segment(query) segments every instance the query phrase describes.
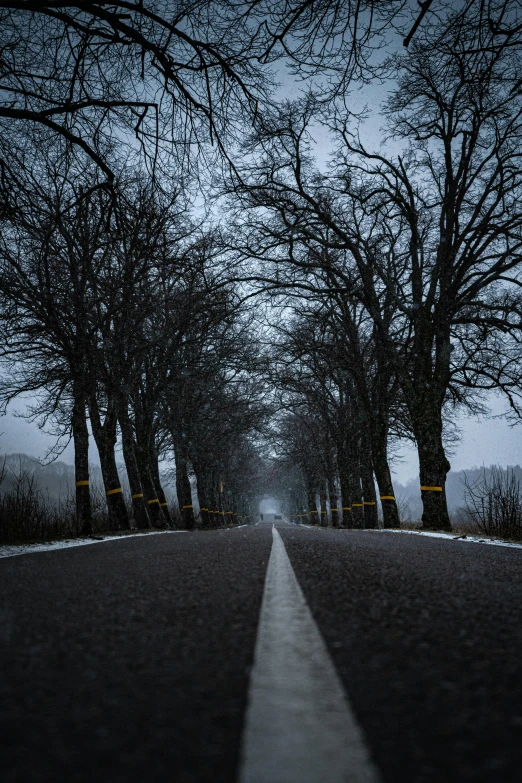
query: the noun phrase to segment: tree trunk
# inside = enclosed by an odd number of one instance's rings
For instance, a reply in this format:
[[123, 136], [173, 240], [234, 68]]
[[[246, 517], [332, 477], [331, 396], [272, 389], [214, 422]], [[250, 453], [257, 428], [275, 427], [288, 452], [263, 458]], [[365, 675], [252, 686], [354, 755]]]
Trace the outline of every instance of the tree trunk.
[[321, 497], [320, 490], [316, 488], [315, 495], [315, 522], [317, 525], [321, 525], [322, 510], [321, 503]]
[[134, 444], [135, 455], [147, 510], [152, 527], [162, 529], [166, 527], [164, 516], [160, 507], [160, 501], [156, 492], [150, 471], [149, 443], [150, 437], [150, 430], [145, 424], [142, 418], [135, 413], [136, 438]]
[[233, 498], [228, 490], [224, 489], [226, 490], [222, 494], [222, 499], [224, 514], [223, 513], [224, 520], [224, 524], [227, 526], [234, 524]]
[[208, 515], [207, 517], [209, 526], [213, 528], [217, 528], [219, 524], [219, 518], [217, 512], [216, 498], [218, 481], [215, 469], [212, 469], [209, 474], [208, 479], [208, 485], [206, 491], [206, 504], [208, 508]]
[[373, 440], [373, 446], [372, 450], [373, 460], [373, 465], [378, 486], [383, 515], [383, 527], [395, 529], [400, 527], [399, 511], [395, 497], [389, 464], [387, 457], [387, 441], [386, 436], [383, 440], [376, 436]]
[[352, 441], [349, 455], [350, 459], [349, 464], [349, 475], [350, 491], [353, 520], [353, 527], [361, 530], [364, 526], [364, 511], [361, 482], [360, 459], [359, 449], [357, 443], [358, 439], [354, 436]]
[[369, 441], [363, 437], [361, 440], [360, 454], [361, 458], [361, 476], [363, 496], [363, 507], [364, 511], [363, 526], [367, 529], [376, 529], [378, 525], [377, 503], [371, 452]]
[[177, 488], [177, 469], [176, 460], [174, 447], [172, 445], [172, 453], [175, 472], [175, 478], [174, 485], [171, 489], [173, 496], [172, 503], [173, 509], [173, 513], [174, 527], [179, 530], [182, 526], [182, 520]]
[[192, 530], [195, 528], [195, 523], [193, 511], [192, 494], [187, 471], [187, 461], [178, 440], [174, 442], [176, 465], [176, 485], [182, 521], [183, 529]]
[[311, 512], [315, 512], [315, 495], [311, 484], [308, 485], [307, 506], [307, 513], [306, 520], [302, 520], [310, 524], [315, 524], [315, 515]]
[[187, 476], [189, 480], [189, 484], [191, 489], [191, 496], [193, 508], [194, 524], [196, 528], [200, 528], [202, 525], [201, 509], [199, 495], [198, 483], [195, 468], [193, 462], [188, 457], [186, 460], [187, 472]]
[[342, 526], [342, 515], [341, 498], [339, 497], [338, 484], [336, 477], [334, 477], [329, 481], [330, 508], [333, 526], [338, 528]]
[[210, 490], [210, 482], [208, 472], [203, 467], [199, 465], [194, 465], [194, 474], [198, 477], [196, 482], [199, 505], [200, 524], [202, 528], [208, 528], [212, 526], [210, 519], [209, 508], [207, 499], [211, 496]]
[[151, 437], [149, 448], [149, 460], [151, 473], [159, 502], [160, 508], [165, 519], [164, 527], [169, 528], [172, 526], [172, 519], [168, 507], [166, 497], [161, 482], [159, 470], [159, 459], [158, 452], [154, 444], [154, 438]]
[[343, 444], [339, 444], [338, 451], [339, 477], [342, 502], [342, 506], [340, 518], [342, 527], [350, 529], [354, 527], [354, 519], [352, 509], [352, 502], [350, 472], [346, 460], [346, 452]]
[[325, 498], [326, 518], [326, 526], [330, 527], [332, 524], [331, 499], [330, 492], [331, 481], [328, 477], [325, 481], [325, 487], [324, 494]]
[[102, 474], [107, 501], [110, 525], [113, 530], [123, 530], [130, 529], [130, 522], [122, 491], [116, 463], [115, 454], [117, 419], [114, 402], [109, 400], [104, 422], [102, 425], [97, 401], [94, 395], [88, 399], [92, 430], [99, 454]]
[[132, 423], [128, 414], [127, 403], [122, 401], [119, 412], [119, 421], [122, 434], [122, 445], [124, 458], [131, 492], [133, 516], [137, 529], [149, 529], [151, 526], [144, 495], [141, 484], [140, 477], [135, 451], [135, 443]]
[[91, 535], [93, 531], [92, 524], [92, 513], [89, 480], [89, 436], [87, 424], [85, 392], [80, 381], [74, 381], [74, 401], [72, 415], [72, 428], [74, 444], [76, 495], [76, 517], [79, 532], [83, 535]]
[[215, 527], [220, 527], [223, 525], [222, 504], [222, 496], [220, 490], [220, 484], [219, 475], [216, 474], [214, 478], [213, 503], [213, 508], [214, 512], [213, 516], [214, 522]]
[[319, 491], [319, 507], [317, 510], [319, 514], [319, 524], [323, 527], [328, 527], [328, 512], [326, 506], [326, 482], [323, 480], [321, 483], [321, 487]]
[[445, 488], [447, 474], [450, 469], [450, 464], [446, 457], [442, 439], [442, 417], [440, 409], [433, 405], [430, 410], [427, 405], [414, 419], [414, 433], [417, 443], [419, 457], [421, 492], [423, 504], [422, 527], [427, 530], [439, 530], [452, 531], [448, 510]]
[[400, 520], [398, 506], [395, 497], [387, 453], [388, 443], [390, 410], [391, 402], [397, 389], [397, 383], [390, 364], [386, 348], [380, 338], [376, 328], [374, 326], [374, 335], [377, 363], [377, 374], [374, 380], [371, 399], [367, 415], [370, 426], [373, 467], [378, 485], [383, 517], [383, 528], [400, 528]]

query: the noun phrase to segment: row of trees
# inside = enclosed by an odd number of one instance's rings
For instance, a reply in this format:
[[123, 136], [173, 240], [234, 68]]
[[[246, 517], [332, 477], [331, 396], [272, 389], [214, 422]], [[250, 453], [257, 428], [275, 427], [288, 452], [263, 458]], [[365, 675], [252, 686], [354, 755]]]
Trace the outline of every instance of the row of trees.
[[[418, 447], [425, 527], [450, 529], [444, 484], [450, 466], [444, 448], [444, 419], [449, 408], [477, 409], [486, 390], [502, 390], [518, 415], [521, 371], [522, 128], [520, 85], [521, 48], [508, 36], [504, 46], [497, 45], [497, 30], [471, 8], [468, 16], [457, 16], [451, 29], [435, 24], [419, 32], [407, 55], [395, 55], [390, 63], [397, 81], [383, 107], [387, 150], [371, 151], [364, 142], [365, 123], [355, 125], [344, 109], [326, 111], [313, 95], [274, 109], [248, 141], [248, 161], [229, 178], [229, 191], [236, 216], [235, 236], [230, 239], [240, 257], [259, 260], [256, 278], [281, 293], [294, 317], [281, 347], [276, 381], [283, 390], [290, 417], [284, 420], [287, 448], [298, 456], [310, 497], [300, 499], [299, 510], [317, 511], [319, 485], [339, 509], [339, 487], [348, 524], [363, 524], [376, 526], [375, 476], [387, 527], [399, 524], [387, 456], [389, 435], [412, 438]], [[324, 172], [314, 164], [310, 127], [319, 120], [328, 126], [336, 147], [333, 164]]]
[[[40, 161], [45, 161], [17, 191], [17, 202], [6, 204], [0, 246], [1, 333], [5, 373], [1, 388], [4, 404], [20, 394], [34, 393], [31, 415], [54, 425], [58, 434], [74, 438], [77, 508], [81, 531], [90, 533], [92, 520], [89, 486], [89, 423], [98, 450], [112, 529], [126, 529], [130, 525], [114, 451], [119, 433], [132, 496], [132, 515], [138, 528], [215, 523], [225, 515], [245, 516], [253, 512], [247, 466], [255, 459], [249, 437], [265, 416], [255, 373], [255, 348], [249, 335], [251, 316], [230, 279], [230, 271], [221, 265], [212, 233], [193, 223], [182, 187], [172, 188], [167, 195], [138, 172], [130, 172], [110, 189], [96, 186], [96, 170], [77, 172], [61, 146], [33, 137]], [[160, 478], [158, 458], [167, 451], [175, 454], [178, 519], [172, 520]]]
[[[280, 416], [272, 423], [279, 449], [292, 458], [298, 510], [337, 509], [336, 524], [377, 525], [376, 480], [386, 526], [399, 525], [388, 459], [390, 438], [410, 437], [418, 445], [425, 526], [448, 528], [444, 421], [450, 408], [478, 409], [485, 390], [502, 389], [517, 413], [520, 384], [521, 86], [519, 9], [516, 0], [430, 0], [420, 5], [412, 0], [230, 2], [207, 0], [172, 5], [165, 0], [64, 3], [0, 2], [0, 237], [1, 351], [8, 370], [1, 389], [5, 403], [24, 392], [36, 395], [33, 413], [75, 439], [78, 517], [83, 531], [89, 531], [88, 451], [89, 423], [98, 449], [113, 528], [130, 525], [113, 452], [119, 433], [133, 498], [133, 514], [139, 527], [172, 523], [159, 477], [158, 457], [168, 449], [175, 454], [178, 500], [185, 525], [201, 524], [194, 488], [197, 484], [204, 515], [219, 510], [246, 516], [262, 461], [253, 446], [276, 401]], [[364, 139], [369, 125], [349, 109], [354, 82], [394, 85], [384, 106], [385, 148], [375, 152]], [[270, 326], [274, 347], [267, 357], [252, 337], [255, 295], [280, 305], [283, 318]], [[299, 100], [273, 105], [272, 97], [279, 65], [308, 88]], [[332, 165], [319, 169], [314, 160], [313, 127], [322, 123], [336, 148]], [[221, 228], [207, 216], [204, 186], [210, 173], [215, 194], [230, 201]], [[402, 38], [408, 51], [386, 56], [386, 47], [399, 48]], [[278, 392], [266, 405], [266, 379]]]
[[385, 527], [399, 527], [399, 520], [388, 460], [388, 441], [391, 429], [397, 435], [404, 412], [397, 401], [397, 386], [393, 378], [379, 371], [377, 352], [371, 329], [359, 307], [349, 308], [346, 317], [335, 307], [311, 303], [294, 307], [295, 316], [277, 348], [277, 362], [274, 366], [274, 383], [278, 387], [281, 410], [277, 431], [279, 447], [286, 459], [299, 465], [304, 478], [304, 491], [294, 496], [292, 514], [310, 513], [312, 521], [330, 522], [338, 526], [376, 528], [378, 511], [375, 483], [376, 478], [380, 496]]

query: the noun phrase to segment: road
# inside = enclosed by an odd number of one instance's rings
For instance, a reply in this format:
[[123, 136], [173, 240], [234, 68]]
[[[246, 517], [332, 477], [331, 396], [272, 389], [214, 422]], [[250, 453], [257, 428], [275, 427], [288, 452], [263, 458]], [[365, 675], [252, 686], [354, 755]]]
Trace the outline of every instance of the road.
[[6, 783], [59, 780], [164, 783], [314, 783], [319, 780], [436, 783], [444, 781], [519, 781], [522, 762], [522, 550], [426, 537], [378, 532], [324, 530], [280, 524], [274, 534], [270, 524], [215, 531], [144, 536], [0, 559], [0, 749], [2, 780]]

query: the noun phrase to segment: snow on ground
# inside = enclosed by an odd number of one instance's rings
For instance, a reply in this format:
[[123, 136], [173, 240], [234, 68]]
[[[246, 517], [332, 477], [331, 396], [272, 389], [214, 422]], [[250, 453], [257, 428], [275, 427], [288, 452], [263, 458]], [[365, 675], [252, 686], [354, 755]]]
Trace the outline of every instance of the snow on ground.
[[[37, 552], [54, 550], [99, 543], [114, 540], [121, 540], [140, 535], [154, 535], [189, 532], [184, 530], [166, 530], [164, 531], [154, 531], [108, 536], [103, 536], [88, 538], [81, 538], [67, 539], [53, 542], [16, 545], [8, 545], [0, 546], [0, 558]], [[226, 529], [237, 529], [246, 525], [234, 526]]]
[[449, 533], [411, 530], [380, 529], [378, 530], [368, 530], [364, 532], [390, 533], [411, 534], [432, 537], [445, 538], [451, 540], [457, 540], [465, 542], [491, 545], [522, 549], [522, 543], [515, 543], [493, 538], [483, 538], [479, 536], [469, 535], [453, 535]]
[[[466, 534], [457, 536], [450, 533], [421, 531], [417, 530], [379, 529], [366, 529], [361, 532], [370, 533], [380, 533], [409, 534], [440, 538], [451, 540], [457, 540], [471, 543], [491, 545], [522, 549], [522, 543], [509, 542], [500, 539], [490, 538], [485, 538]], [[312, 529], [321, 529], [316, 526], [300, 524], [300, 526]]]
[[92, 538], [81, 538], [67, 539], [53, 542], [17, 545], [10, 545], [0, 546], [0, 558], [31, 553], [53, 550], [100, 543], [113, 540], [124, 540], [137, 535], [155, 535], [188, 532], [180, 530], [167, 530], [165, 531], [155, 531], [122, 535], [107, 536]]

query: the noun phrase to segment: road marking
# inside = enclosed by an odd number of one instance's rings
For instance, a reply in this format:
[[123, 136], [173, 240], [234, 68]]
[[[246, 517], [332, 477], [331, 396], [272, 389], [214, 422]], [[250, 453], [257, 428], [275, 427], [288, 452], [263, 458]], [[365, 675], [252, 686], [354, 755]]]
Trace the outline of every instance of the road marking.
[[243, 738], [239, 783], [378, 783], [380, 777], [369, 755], [362, 733], [350, 708], [341, 683], [322, 637], [299, 586], [280, 535], [273, 526], [273, 541], [266, 576], [255, 651], [255, 658], [249, 685], [249, 701]]

